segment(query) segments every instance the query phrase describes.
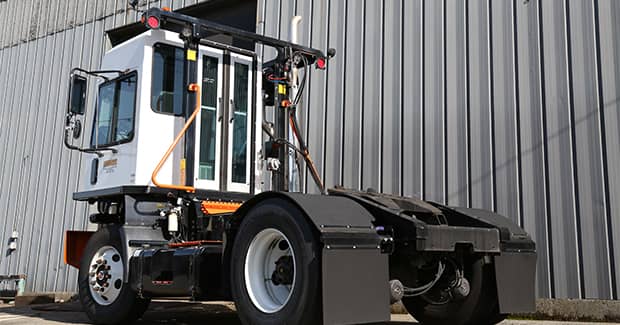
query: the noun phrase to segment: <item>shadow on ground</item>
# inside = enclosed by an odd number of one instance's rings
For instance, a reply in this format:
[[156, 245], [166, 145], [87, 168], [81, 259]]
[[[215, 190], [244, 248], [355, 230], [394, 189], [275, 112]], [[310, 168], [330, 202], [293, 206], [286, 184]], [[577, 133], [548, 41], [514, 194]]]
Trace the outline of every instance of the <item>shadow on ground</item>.
[[[208, 303], [167, 300], [168, 301], [153, 301], [142, 318], [135, 324], [185, 324], [189, 325], [196, 324], [241, 325], [233, 304], [229, 302]], [[86, 324], [90, 323], [87, 317], [82, 311], [78, 302], [67, 302], [69, 303], [38, 305], [17, 308], [13, 307], [0, 308], [0, 319], [3, 325], [16, 324], [50, 324], [57, 322], [72, 324]], [[411, 325], [411, 322], [392, 321], [392, 322], [376, 324], [374, 325]], [[14, 319], [3, 320], [2, 317], [10, 317], [14, 315]]]

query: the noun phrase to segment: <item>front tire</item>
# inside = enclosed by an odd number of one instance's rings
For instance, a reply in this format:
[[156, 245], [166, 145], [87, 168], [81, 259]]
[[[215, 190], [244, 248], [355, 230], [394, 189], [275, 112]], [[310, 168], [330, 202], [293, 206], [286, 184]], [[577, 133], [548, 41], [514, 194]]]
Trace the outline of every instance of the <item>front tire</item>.
[[149, 300], [140, 298], [130, 287], [125, 278], [125, 264], [124, 251], [118, 226], [105, 226], [92, 235], [84, 251], [82, 258], [78, 277], [79, 297], [83, 308], [90, 320], [95, 324], [126, 324], [131, 323], [141, 317], [148, 307]]
[[243, 221], [236, 235], [231, 258], [232, 275], [231, 282], [232, 294], [243, 324], [279, 325], [286, 324], [292, 325], [321, 324], [320, 295], [320, 250], [313, 229], [301, 211], [289, 202], [279, 199], [269, 199], [252, 208]]

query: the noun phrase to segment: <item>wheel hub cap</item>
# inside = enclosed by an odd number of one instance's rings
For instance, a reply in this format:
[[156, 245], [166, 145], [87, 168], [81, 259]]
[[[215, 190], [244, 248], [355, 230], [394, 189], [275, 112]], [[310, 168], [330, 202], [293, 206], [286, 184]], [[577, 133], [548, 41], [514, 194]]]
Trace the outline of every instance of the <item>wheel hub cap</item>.
[[283, 233], [276, 229], [272, 228], [268, 228], [263, 230], [256, 235], [250, 244], [245, 259], [245, 283], [248, 294], [254, 306], [262, 312], [271, 314], [279, 311], [286, 305], [290, 298], [294, 288], [296, 279], [295, 264], [295, 253], [292, 248], [288, 239]]
[[111, 305], [118, 297], [122, 288], [124, 275], [124, 268], [121, 256], [117, 249], [111, 246], [103, 246], [94, 255], [91, 260], [91, 270], [89, 274], [89, 288], [92, 298], [100, 305]]

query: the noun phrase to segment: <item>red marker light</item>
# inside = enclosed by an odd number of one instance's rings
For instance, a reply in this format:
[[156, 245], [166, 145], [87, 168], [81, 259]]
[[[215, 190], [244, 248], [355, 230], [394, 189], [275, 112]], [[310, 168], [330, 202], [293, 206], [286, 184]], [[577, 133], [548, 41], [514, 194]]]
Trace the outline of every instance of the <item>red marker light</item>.
[[159, 28], [160, 24], [160, 22], [158, 18], [154, 16], [149, 16], [147, 20], [147, 26], [152, 29], [156, 29]]
[[318, 58], [316, 62], [316, 67], [319, 69], [324, 70], [326, 67], [326, 59], [324, 58]]

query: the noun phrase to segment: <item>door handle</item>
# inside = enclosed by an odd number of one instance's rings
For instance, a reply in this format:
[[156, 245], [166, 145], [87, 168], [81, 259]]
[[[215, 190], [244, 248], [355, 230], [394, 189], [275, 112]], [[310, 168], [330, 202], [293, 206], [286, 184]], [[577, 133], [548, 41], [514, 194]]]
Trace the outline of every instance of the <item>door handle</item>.
[[[222, 104], [222, 99], [220, 96], [218, 99], [218, 104], [217, 102], [216, 109], [217, 121], [220, 122], [222, 121], [223, 117], [222, 110], [221, 112]], [[219, 116], [218, 114], [219, 112]]]
[[230, 99], [229, 114], [229, 123], [232, 123], [234, 120], [235, 119], [234, 114], [234, 100], [232, 99]]

